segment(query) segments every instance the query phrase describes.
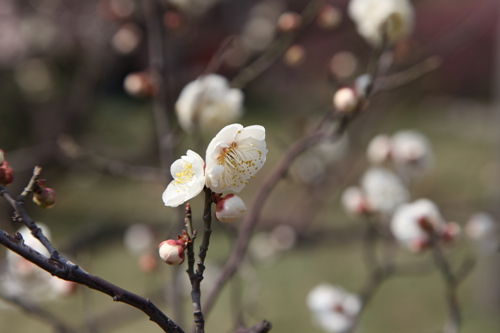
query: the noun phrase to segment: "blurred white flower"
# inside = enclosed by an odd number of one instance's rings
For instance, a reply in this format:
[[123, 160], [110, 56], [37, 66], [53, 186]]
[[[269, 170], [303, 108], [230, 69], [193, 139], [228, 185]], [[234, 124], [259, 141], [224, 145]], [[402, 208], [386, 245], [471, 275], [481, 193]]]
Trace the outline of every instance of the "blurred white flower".
[[486, 213], [480, 212], [482, 213], [477, 213], [471, 216], [465, 227], [465, 233], [469, 238], [475, 242], [480, 252], [484, 254], [493, 253], [499, 249], [500, 243], [500, 229], [498, 224], [492, 216]]
[[242, 219], [245, 215], [247, 211], [246, 206], [244, 202], [239, 196], [232, 194], [228, 194], [217, 201], [216, 208], [216, 216], [219, 221], [229, 223], [236, 222]]
[[405, 187], [402, 182], [395, 174], [388, 170], [381, 168], [370, 168], [364, 175], [361, 182], [361, 187], [365, 196], [367, 204], [370, 210], [387, 215], [391, 215], [398, 206], [408, 201], [410, 196], [408, 191]]
[[[52, 299], [58, 296], [69, 295], [76, 285], [71, 282], [63, 280], [50, 274], [24, 258], [11, 251], [7, 251], [6, 256], [6, 266], [4, 271], [0, 276], [0, 288], [9, 295], [20, 297], [27, 297], [31, 300], [39, 301]], [[18, 230], [24, 240], [25, 245], [29, 246], [41, 254], [48, 257], [50, 252], [33, 236], [27, 227], [23, 227]], [[43, 234], [50, 239], [50, 232], [47, 226], [39, 223], [38, 225], [42, 230]]]
[[392, 146], [392, 142], [391, 138], [387, 135], [383, 134], [379, 134], [374, 137], [370, 142], [367, 149], [367, 153], [368, 161], [374, 164], [381, 164], [388, 161], [390, 159], [391, 155]]
[[361, 303], [359, 297], [347, 292], [341, 288], [326, 284], [320, 284], [311, 290], [307, 297], [307, 305], [312, 312], [315, 323], [327, 332], [334, 332], [339, 333], [347, 331], [351, 328], [357, 315], [361, 308]]
[[276, 33], [277, 27], [276, 23], [282, 11], [282, 4], [278, 1], [265, 1], [261, 2], [257, 2], [255, 6], [251, 9], [240, 36], [240, 43], [244, 50], [250, 53], [259, 52], [265, 50], [271, 43], [274, 39]]
[[361, 215], [365, 214], [370, 212], [370, 208], [367, 201], [364, 193], [360, 188], [355, 186], [352, 186], [345, 189], [342, 194], [341, 198], [341, 202], [346, 212], [354, 216]]
[[433, 156], [430, 144], [427, 138], [419, 132], [411, 130], [404, 130], [398, 132], [393, 135], [391, 140], [392, 146], [391, 156], [397, 169], [405, 176], [409, 177], [413, 177], [421, 175], [432, 167], [433, 161]]
[[188, 150], [186, 154], [172, 164], [170, 169], [173, 179], [163, 193], [162, 198], [166, 206], [176, 207], [196, 196], [203, 190], [205, 183], [204, 161], [195, 151]]
[[398, 242], [409, 249], [416, 252], [423, 250], [430, 245], [430, 233], [440, 234], [446, 228], [446, 224], [439, 211], [438, 207], [431, 201], [427, 199], [420, 199], [411, 203], [402, 205], [394, 213], [391, 223], [391, 231]]
[[335, 92], [333, 96], [333, 104], [337, 112], [348, 113], [354, 110], [357, 106], [359, 102], [359, 98], [353, 88], [347, 87], [342, 87]]
[[409, 0], [351, 0], [348, 7], [349, 14], [356, 25], [359, 34], [372, 44], [378, 45], [384, 40], [384, 34], [388, 42], [394, 42], [403, 37], [407, 36], [413, 30], [414, 18], [414, 10]]
[[263, 126], [256, 125], [244, 127], [239, 124], [232, 124], [223, 128], [212, 140], [207, 147], [206, 156], [206, 185], [213, 191], [217, 193], [221, 193], [225, 192], [234, 193], [240, 192], [248, 182], [261, 168], [266, 160], [267, 150], [265, 138], [265, 130]]
[[154, 236], [152, 231], [150, 227], [146, 225], [142, 224], [135, 224], [126, 229], [124, 236], [124, 245], [132, 254], [137, 255], [141, 255], [151, 250], [154, 246]]
[[175, 106], [178, 119], [180, 126], [186, 131], [190, 131], [198, 128], [202, 130], [213, 129], [217, 129], [238, 119], [242, 114], [243, 92], [238, 89], [230, 88], [226, 78], [215, 74], [211, 74], [202, 76], [186, 85], [181, 92]]

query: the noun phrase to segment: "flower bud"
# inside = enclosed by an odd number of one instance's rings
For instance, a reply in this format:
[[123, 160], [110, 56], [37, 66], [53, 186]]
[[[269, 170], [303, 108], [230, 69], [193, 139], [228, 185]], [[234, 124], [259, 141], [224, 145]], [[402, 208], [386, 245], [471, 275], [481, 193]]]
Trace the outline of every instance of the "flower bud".
[[278, 20], [278, 24], [277, 24], [280, 31], [285, 32], [289, 32], [294, 31], [300, 27], [302, 19], [300, 15], [294, 12], [286, 12], [282, 14], [281, 14]]
[[238, 196], [233, 194], [228, 194], [217, 201], [216, 208], [216, 216], [219, 221], [228, 223], [235, 222], [241, 220], [245, 216], [247, 209], [245, 204], [242, 199]]
[[131, 73], [126, 76], [124, 82], [124, 88], [127, 93], [132, 96], [137, 97], [150, 97], [154, 95], [156, 91], [156, 87], [149, 72], [135, 72], [135, 73]]
[[13, 173], [13, 169], [10, 167], [8, 162], [4, 161], [0, 166], [0, 185], [4, 185], [4, 186], [9, 184], [12, 183], [14, 177]]
[[337, 27], [341, 22], [342, 18], [342, 14], [340, 10], [335, 7], [331, 5], [324, 5], [320, 10], [317, 19], [317, 23], [321, 28], [328, 29], [333, 29]]
[[33, 193], [33, 202], [37, 205], [43, 208], [50, 208], [54, 206], [56, 202], [56, 193], [54, 189], [46, 186], [45, 184], [45, 180], [39, 179], [36, 184]]
[[159, 244], [159, 254], [160, 258], [170, 265], [178, 265], [183, 263], [184, 259], [184, 251], [186, 246], [185, 242], [178, 240], [169, 239], [169, 240], [164, 241]]
[[343, 87], [336, 91], [333, 97], [333, 104], [335, 108], [338, 112], [344, 113], [348, 113], [353, 111], [357, 107], [358, 103], [358, 98], [356, 94], [352, 88], [348, 87]]
[[285, 52], [284, 57], [284, 63], [289, 66], [297, 66], [301, 64], [304, 61], [305, 57], [305, 48], [299, 45], [293, 45]]

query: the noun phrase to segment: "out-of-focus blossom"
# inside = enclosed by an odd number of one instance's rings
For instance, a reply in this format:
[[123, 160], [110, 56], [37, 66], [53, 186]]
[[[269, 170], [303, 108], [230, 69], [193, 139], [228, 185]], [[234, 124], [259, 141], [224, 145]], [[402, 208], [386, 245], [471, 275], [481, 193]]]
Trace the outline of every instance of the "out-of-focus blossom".
[[354, 216], [367, 214], [371, 212], [371, 208], [368, 206], [368, 202], [364, 193], [359, 187], [352, 186], [345, 189], [342, 194], [341, 198], [341, 202], [346, 212]]
[[243, 92], [238, 89], [230, 88], [226, 79], [220, 75], [211, 74], [200, 77], [191, 82], [184, 87], [176, 103], [176, 111], [180, 126], [186, 131], [190, 131], [198, 128], [203, 130], [219, 128], [238, 119], [242, 114]]
[[341, 79], [346, 79], [352, 76], [355, 72], [357, 68], [358, 64], [358, 60], [352, 52], [346, 51], [340, 51], [332, 56], [329, 63], [329, 68], [331, 72], [336, 78]]
[[132, 0], [109, 0], [107, 4], [109, 9], [109, 10], [113, 16], [119, 19], [125, 19], [131, 16], [134, 12], [136, 8], [135, 2]]
[[14, 172], [7, 161], [4, 161], [4, 162], [0, 164], [0, 185], [4, 185], [4, 186], [9, 184], [13, 182], [14, 176]]
[[326, 284], [320, 284], [311, 290], [307, 296], [307, 304], [313, 315], [314, 322], [320, 327], [327, 332], [340, 333], [348, 331], [352, 326], [361, 308], [361, 302], [359, 297], [346, 291], [341, 288]]
[[406, 177], [414, 177], [422, 175], [432, 167], [433, 161], [433, 155], [430, 143], [424, 135], [416, 131], [410, 130], [404, 130], [395, 133], [391, 139], [392, 145], [391, 156], [397, 169]]
[[138, 46], [140, 42], [142, 37], [142, 33], [139, 27], [134, 23], [127, 23], [120, 27], [116, 33], [113, 36], [111, 40], [111, 44], [116, 51], [121, 54], [128, 54], [134, 51]]
[[353, 88], [347, 87], [342, 87], [335, 92], [333, 96], [333, 105], [338, 112], [344, 113], [348, 113], [354, 110], [357, 106], [359, 102], [359, 98]]
[[449, 229], [449, 223], [447, 224], [441, 215], [438, 208], [434, 203], [427, 199], [420, 199], [412, 203], [401, 205], [394, 214], [391, 223], [391, 231], [400, 244], [409, 249], [415, 252], [422, 251], [431, 245], [432, 237], [435, 237], [436, 241], [441, 239], [448, 241], [457, 236], [459, 230], [453, 225]]
[[216, 204], [216, 216], [218, 220], [222, 222], [229, 223], [240, 221], [246, 215], [247, 209], [245, 204], [243, 200], [239, 196], [232, 194], [228, 194], [218, 200]]
[[157, 257], [150, 252], [146, 252], [148, 253], [143, 253], [139, 258], [138, 262], [140, 270], [144, 272], [145, 273], [150, 273], [155, 271], [158, 267], [158, 262]]
[[271, 263], [282, 253], [291, 249], [295, 246], [297, 239], [297, 232], [294, 227], [290, 225], [280, 224], [275, 227], [269, 232], [262, 232], [255, 235], [252, 239], [250, 243], [249, 249], [253, 257], [265, 263]]
[[40, 179], [34, 184], [36, 184], [33, 190], [33, 202], [37, 205], [43, 208], [51, 208], [55, 205], [56, 201], [56, 192], [53, 188], [47, 187], [45, 179]]
[[393, 173], [388, 170], [381, 168], [370, 168], [364, 175], [361, 182], [361, 186], [366, 198], [368, 207], [375, 212], [381, 213], [388, 216], [392, 214], [397, 207], [409, 200], [409, 193], [399, 178]]
[[340, 10], [334, 6], [327, 4], [320, 9], [317, 19], [317, 24], [324, 29], [333, 29], [340, 25], [342, 18], [342, 14]]
[[251, 53], [259, 52], [265, 50], [271, 43], [274, 39], [277, 27], [276, 23], [281, 12], [282, 12], [281, 5], [278, 1], [271, 1], [258, 2], [251, 10], [248, 19], [243, 28], [243, 30], [240, 36], [240, 41], [242, 48]]
[[480, 252], [485, 253], [483, 254], [493, 253], [499, 249], [500, 245], [500, 229], [498, 224], [493, 217], [489, 214], [482, 212], [481, 213], [477, 213], [471, 216], [466, 225], [465, 230], [466, 236], [475, 242]]
[[[52, 299], [58, 296], [63, 296], [71, 294], [76, 286], [74, 283], [63, 280], [51, 275], [26, 259], [9, 250], [6, 255], [6, 265], [5, 270], [0, 278], [0, 287], [6, 294], [18, 297], [29, 297], [29, 299], [39, 301]], [[47, 257], [49, 256], [49, 252], [31, 233], [27, 227], [22, 227], [17, 231], [23, 238], [24, 244], [32, 248], [39, 253]], [[50, 239], [50, 231], [46, 225], [39, 223], [38, 225], [46, 237]]]
[[297, 238], [297, 233], [294, 227], [290, 225], [284, 224], [280, 224], [273, 228], [270, 234], [270, 240], [274, 248], [278, 251], [286, 251], [291, 249], [296, 244]]
[[289, 32], [297, 30], [300, 27], [302, 19], [300, 15], [294, 12], [284, 12], [279, 16], [277, 25], [280, 31], [285, 32]]
[[205, 174], [204, 167], [205, 165], [203, 159], [196, 153], [194, 151], [188, 150], [186, 154], [172, 164], [170, 169], [173, 179], [169, 184], [163, 193], [162, 198], [166, 206], [176, 207], [196, 196], [202, 191], [205, 185]]
[[52, 74], [46, 62], [40, 59], [35, 59], [35, 58], [23, 62], [16, 66], [14, 73], [15, 80], [20, 89], [31, 98], [43, 101], [51, 97], [54, 87], [54, 83]]
[[305, 59], [305, 55], [306, 53], [304, 48], [300, 45], [292, 45], [285, 53], [283, 57], [284, 63], [292, 67], [297, 66], [303, 63]]
[[217, 135], [212, 139], [207, 148], [206, 155], [206, 186], [216, 193], [239, 193], [248, 182], [261, 168], [265, 162], [268, 151], [266, 145], [264, 127], [257, 125], [244, 127], [239, 124], [232, 124], [221, 129]]
[[149, 72], [144, 71], [142, 72], [137, 72], [131, 73], [126, 76], [124, 80], [124, 88], [127, 93], [132, 96], [137, 97], [149, 97], [153, 96], [156, 92], [157, 88]]
[[134, 255], [141, 255], [150, 251], [153, 249], [155, 237], [150, 227], [146, 225], [142, 224], [135, 224], [127, 228], [125, 232], [123, 240], [125, 248], [129, 251]]
[[390, 160], [391, 155], [392, 145], [392, 141], [390, 137], [384, 134], [379, 134], [372, 139], [369, 144], [367, 149], [367, 153], [368, 161], [374, 164], [381, 164], [386, 162]]
[[410, 1], [406, 0], [351, 0], [348, 7], [349, 15], [355, 23], [359, 34], [372, 44], [378, 45], [386, 38], [388, 42], [392, 43], [410, 34], [413, 28], [414, 20], [414, 12]]

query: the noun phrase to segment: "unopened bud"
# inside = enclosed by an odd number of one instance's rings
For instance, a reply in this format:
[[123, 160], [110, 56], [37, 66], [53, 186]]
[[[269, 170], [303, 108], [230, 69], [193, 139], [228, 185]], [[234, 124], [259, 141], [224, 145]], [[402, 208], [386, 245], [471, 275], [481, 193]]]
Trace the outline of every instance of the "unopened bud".
[[150, 97], [155, 94], [156, 88], [154, 84], [150, 74], [147, 72], [134, 72], [136, 73], [131, 73], [126, 76], [124, 82], [124, 88], [129, 95], [136, 97]]
[[365, 196], [363, 192], [357, 187], [348, 187], [343, 193], [341, 199], [342, 204], [344, 208], [349, 214], [356, 215], [362, 215], [370, 213], [369, 205]]
[[333, 29], [337, 27], [341, 23], [342, 17], [340, 10], [335, 7], [331, 5], [324, 5], [320, 10], [317, 19], [317, 24], [321, 27], [325, 29]]
[[368, 160], [372, 163], [377, 164], [381, 164], [386, 162], [390, 159], [391, 155], [392, 143], [390, 137], [384, 134], [379, 134], [372, 139], [369, 144], [367, 150], [367, 154]]
[[305, 57], [305, 50], [302, 46], [298, 45], [292, 45], [286, 52], [284, 56], [284, 63], [290, 66], [297, 66], [301, 64], [304, 61]]
[[344, 113], [348, 113], [353, 111], [357, 106], [359, 101], [357, 96], [353, 89], [349, 87], [343, 87], [336, 91], [333, 97], [333, 104], [335, 108], [338, 112]]
[[300, 15], [294, 12], [286, 12], [282, 14], [281, 14], [278, 20], [278, 24], [277, 24], [280, 31], [285, 32], [289, 32], [294, 31], [300, 27], [302, 19]]
[[216, 208], [216, 216], [219, 221], [229, 223], [238, 221], [242, 219], [245, 215], [247, 211], [246, 205], [240, 197], [236, 195], [232, 194], [228, 194], [217, 201]]
[[442, 232], [441, 236], [444, 242], [451, 242], [455, 240], [460, 234], [461, 230], [460, 226], [456, 223], [452, 222], [446, 224]]
[[184, 251], [186, 247], [186, 243], [180, 240], [169, 239], [164, 241], [159, 244], [159, 255], [161, 259], [170, 265], [178, 265], [183, 263], [184, 259]]
[[33, 193], [33, 202], [37, 205], [43, 208], [50, 208], [54, 206], [56, 202], [56, 193], [54, 189], [46, 186], [45, 184], [45, 180], [39, 179], [36, 184]]
[[4, 185], [4, 186], [9, 184], [12, 183], [14, 177], [14, 173], [12, 168], [10, 167], [8, 162], [4, 161], [0, 166], [0, 185]]

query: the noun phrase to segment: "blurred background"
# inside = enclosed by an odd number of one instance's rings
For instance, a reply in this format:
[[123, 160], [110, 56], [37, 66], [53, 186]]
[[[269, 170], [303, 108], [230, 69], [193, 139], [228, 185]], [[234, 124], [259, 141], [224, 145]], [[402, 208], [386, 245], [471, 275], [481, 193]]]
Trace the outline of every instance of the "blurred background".
[[[177, 123], [173, 106], [183, 87], [204, 73], [218, 72], [245, 93], [243, 125], [261, 124], [266, 128], [269, 151], [267, 163], [241, 195], [250, 207], [261, 184], [291, 143], [308, 132], [331, 107], [332, 93], [365, 72], [373, 50], [359, 35], [346, 10], [348, 0], [315, 1], [293, 0], [191, 0], [187, 1], [125, 0], [0, 0], [0, 147], [16, 173], [10, 192], [17, 193], [28, 181], [34, 165], [42, 165], [47, 183], [57, 191], [57, 205], [49, 210], [28, 206], [32, 216], [49, 227], [55, 244], [88, 271], [142, 295], [149, 295], [180, 324], [191, 323], [188, 279], [182, 267], [178, 269], [157, 262], [155, 244], [180, 232], [183, 212], [163, 205], [160, 197], [168, 181], [171, 156], [165, 156], [158, 139], [159, 125], [168, 124], [169, 141], [174, 159], [193, 146], [201, 155], [215, 131], [191, 135], [184, 132]], [[273, 323], [273, 332], [323, 332], [314, 325], [305, 301], [308, 291], [323, 281], [356, 293], [367, 279], [361, 256], [363, 220], [346, 215], [339, 202], [344, 188], [357, 183], [368, 166], [364, 150], [372, 137], [380, 133], [392, 134], [402, 129], [415, 129], [429, 138], [434, 154], [433, 170], [411, 186], [411, 197], [428, 197], [438, 203], [445, 219], [464, 225], [472, 214], [483, 210], [500, 219], [499, 125], [500, 119], [500, 3], [495, 0], [415, 0], [415, 32], [395, 45], [390, 74], [405, 73], [401, 83], [377, 93], [366, 112], [356, 120], [339, 143], [326, 145], [328, 160], [305, 154], [295, 162], [266, 205], [246, 261], [238, 275], [228, 284], [208, 321], [208, 332], [226, 332], [242, 321], [249, 325], [265, 318]], [[437, 272], [433, 270], [387, 280], [370, 304], [358, 328], [358, 332], [436, 332], [446, 319], [444, 286]], [[140, 313], [91, 290], [79, 288], [73, 293], [32, 300], [84, 332], [158, 332], [157, 328]], [[479, 257], [474, 270], [459, 290], [463, 313], [463, 332], [500, 332], [500, 256], [496, 253]], [[215, 223], [212, 245], [208, 256], [209, 266], [204, 284], [209, 288], [229, 253], [238, 226]], [[53, 332], [52, 328], [15, 307], [0, 305], [0, 332]], [[464, 236], [447, 250], [453, 263], [476, 251]], [[289, 31], [278, 23], [282, 12], [303, 13], [301, 29]], [[6, 202], [0, 202], [0, 225], [3, 230], [15, 231]], [[139, 251], [123, 239], [152, 239], [152, 247]], [[194, 222], [201, 229], [202, 200], [193, 200]], [[427, 253], [416, 255], [401, 251], [397, 256], [403, 260], [429, 260]], [[131, 236], [130, 226], [147, 225]]]

